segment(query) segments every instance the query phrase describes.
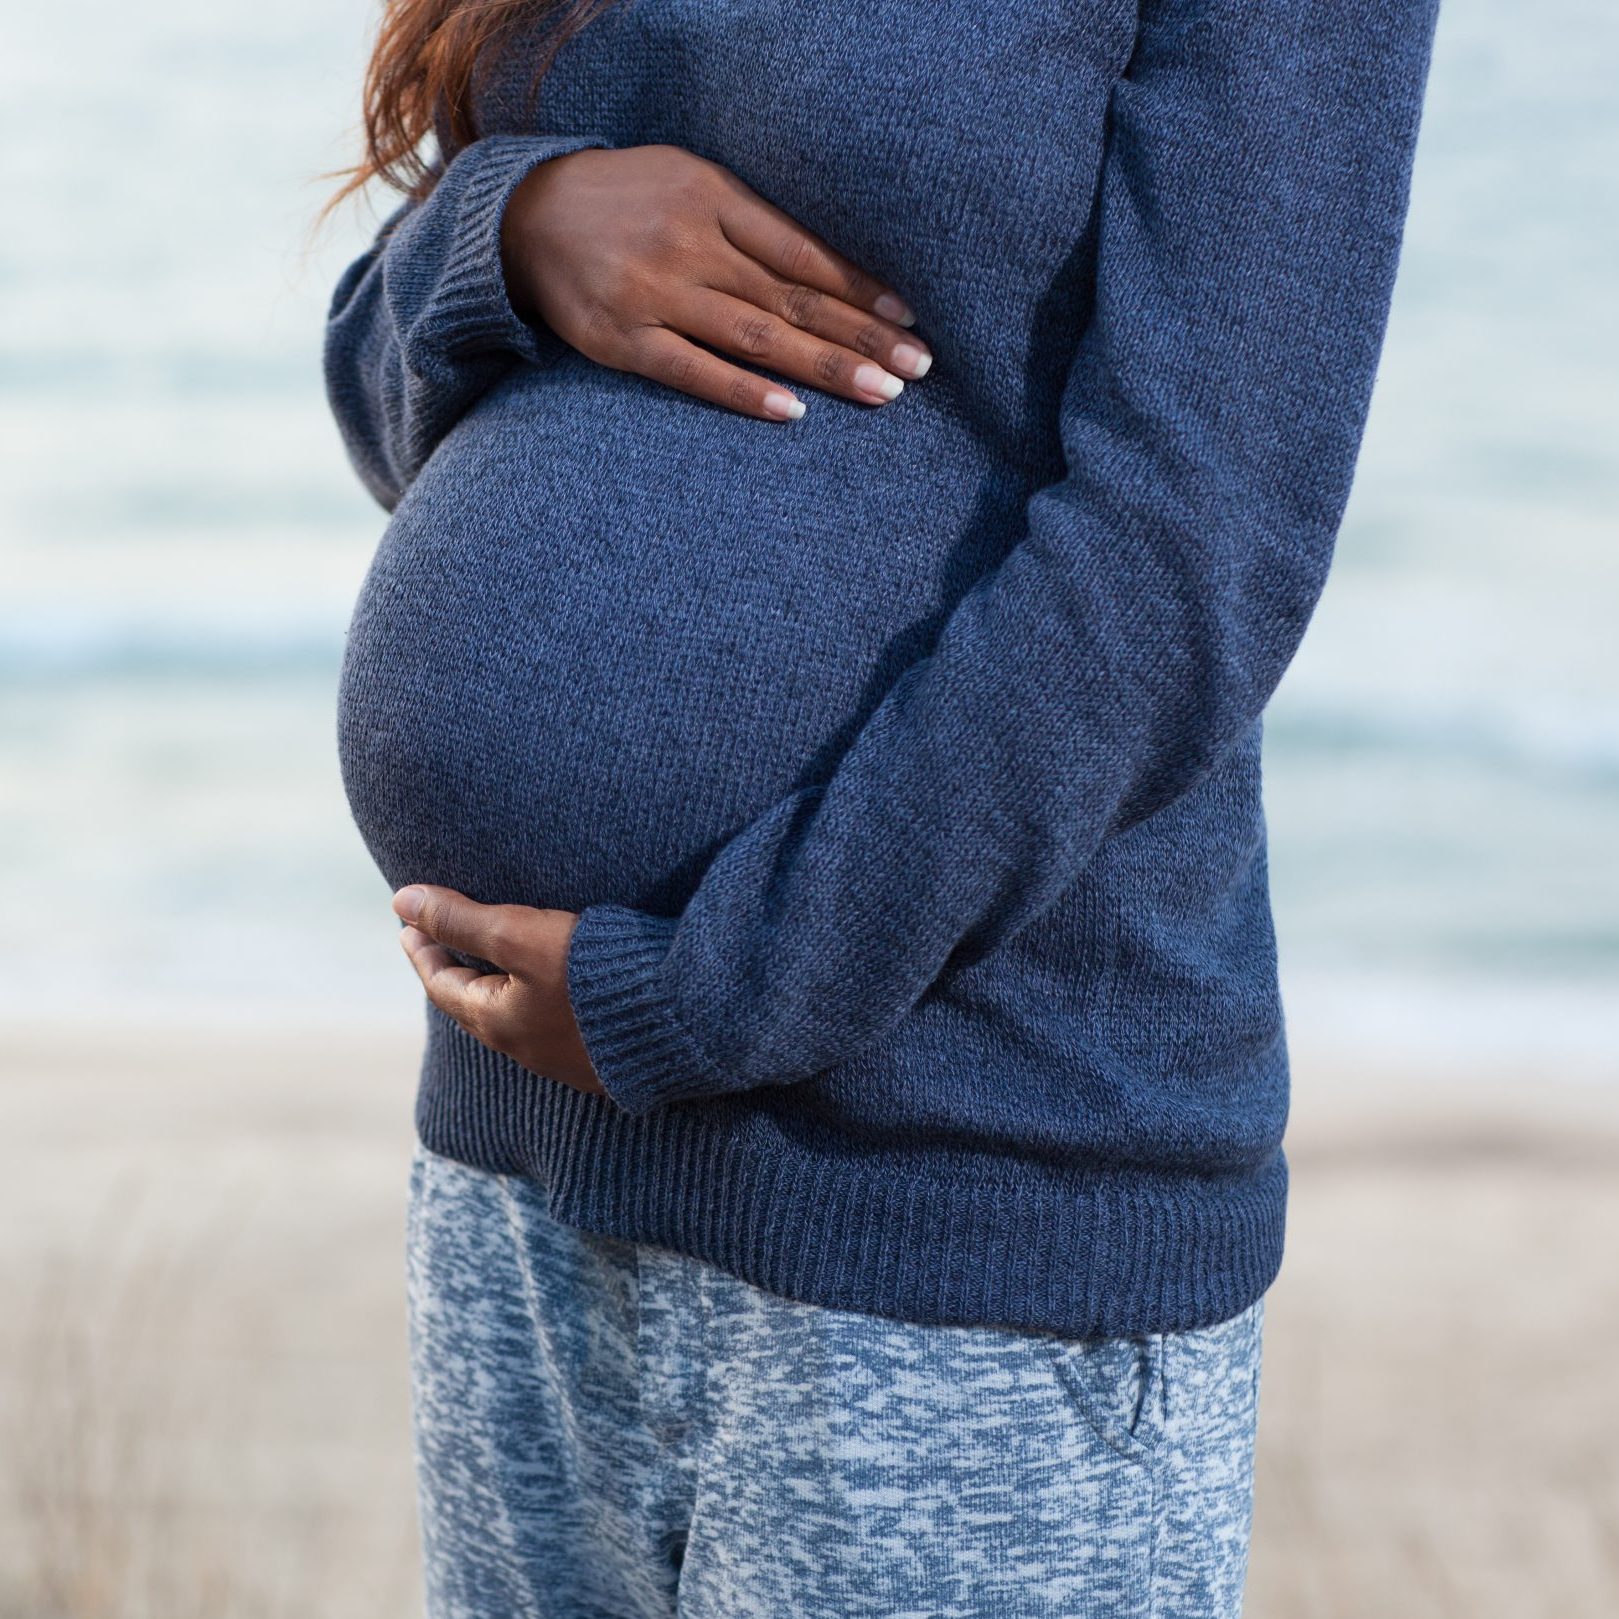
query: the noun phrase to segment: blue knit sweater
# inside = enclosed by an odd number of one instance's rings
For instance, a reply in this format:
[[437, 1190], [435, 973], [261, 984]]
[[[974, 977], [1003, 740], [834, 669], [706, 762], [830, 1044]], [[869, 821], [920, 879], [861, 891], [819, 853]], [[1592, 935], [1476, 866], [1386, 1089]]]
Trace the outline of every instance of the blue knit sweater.
[[[355, 612], [340, 691], [340, 754], [355, 817], [387, 881], [450, 884], [480, 899], [580, 910], [568, 988], [607, 1097], [585, 1096], [488, 1051], [432, 1009], [416, 1122], [429, 1148], [494, 1170], [543, 1176], [562, 1219], [691, 1253], [790, 1297], [928, 1322], [1025, 1324], [1085, 1335], [1181, 1329], [1229, 1317], [1264, 1292], [1281, 1261], [1287, 1076], [1260, 795], [1260, 720], [1321, 592], [1360, 439], [1392, 287], [1433, 17], [1425, 0], [886, 0], [620, 0], [563, 49], [536, 102], [526, 94], [538, 36], [516, 35], [478, 95], [479, 140], [449, 157], [428, 200], [401, 208], [339, 285], [328, 325], [328, 394], [361, 477], [392, 515]], [[531, 166], [576, 148], [657, 142], [709, 156], [903, 293], [936, 360], [930, 376], [877, 410], [815, 393], [794, 425], [745, 419], [595, 363], [513, 314], [500, 277], [499, 216]]]

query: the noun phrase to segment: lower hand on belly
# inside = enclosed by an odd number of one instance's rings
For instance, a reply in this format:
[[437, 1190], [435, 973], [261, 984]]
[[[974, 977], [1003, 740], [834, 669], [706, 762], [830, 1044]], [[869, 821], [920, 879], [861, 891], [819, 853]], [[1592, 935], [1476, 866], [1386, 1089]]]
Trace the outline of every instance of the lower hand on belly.
[[[484, 905], [448, 888], [412, 884], [395, 893], [392, 909], [407, 923], [400, 940], [432, 1003], [475, 1038], [532, 1071], [590, 1094], [605, 1094], [586, 1051], [567, 992], [566, 966], [570, 941], [578, 916], [572, 912], [513, 905]], [[452, 948], [496, 965], [501, 970], [486, 974], [457, 964], [449, 953]]]

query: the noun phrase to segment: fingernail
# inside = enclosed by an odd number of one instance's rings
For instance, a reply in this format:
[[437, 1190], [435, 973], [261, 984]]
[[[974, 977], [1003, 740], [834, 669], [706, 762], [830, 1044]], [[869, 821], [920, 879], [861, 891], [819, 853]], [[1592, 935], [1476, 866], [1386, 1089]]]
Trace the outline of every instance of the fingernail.
[[787, 393], [779, 391], [770, 391], [764, 396], [763, 407], [768, 414], [777, 419], [784, 420], [796, 420], [804, 415], [806, 406], [804, 402]]
[[393, 909], [396, 915], [407, 921], [413, 922], [420, 916], [426, 900], [426, 893], [421, 887], [405, 887], [396, 893], [393, 899]]
[[858, 366], [853, 373], [854, 386], [862, 392], [889, 400], [896, 398], [903, 389], [903, 381], [877, 366], [869, 363]]
[[893, 292], [883, 292], [874, 303], [874, 311], [881, 316], [905, 327], [909, 327], [915, 325], [915, 316], [906, 304]]
[[920, 346], [909, 344], [899, 344], [892, 351], [891, 362], [896, 368], [913, 379], [920, 378], [928, 372], [932, 362], [932, 355]]

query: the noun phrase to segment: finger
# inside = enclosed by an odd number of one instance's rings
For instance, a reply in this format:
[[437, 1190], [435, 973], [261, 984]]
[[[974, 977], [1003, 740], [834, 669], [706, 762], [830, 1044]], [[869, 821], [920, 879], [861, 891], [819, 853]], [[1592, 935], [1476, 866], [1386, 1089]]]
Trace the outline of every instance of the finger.
[[831, 294], [845, 302], [908, 327], [915, 323], [915, 316], [899, 296], [785, 213], [738, 182], [722, 202], [718, 217], [721, 229], [733, 246], [790, 281]]
[[796, 419], [804, 414], [804, 403], [778, 385], [720, 359], [666, 327], [648, 326], [633, 340], [628, 368], [677, 390], [742, 414], [765, 420], [782, 421]]
[[406, 926], [400, 933], [401, 943], [431, 1002], [463, 1026], [473, 1030], [486, 1027], [510, 981], [506, 974], [484, 974], [456, 964], [446, 949], [413, 926]]
[[698, 289], [676, 305], [669, 319], [680, 332], [713, 347], [814, 387], [861, 402], [880, 405], [898, 396], [905, 384], [882, 366], [856, 352], [803, 331], [754, 304], [711, 289]]
[[519, 966], [521, 923], [521, 907], [481, 904], [452, 889], [417, 884], [399, 890], [392, 899], [395, 913], [437, 942], [502, 967], [513, 968]]
[[720, 274], [709, 273], [708, 285], [771, 314], [795, 328], [805, 331], [878, 364], [900, 378], [916, 380], [927, 374], [934, 358], [925, 344], [905, 328], [821, 290], [788, 279], [743, 253], [735, 254]]

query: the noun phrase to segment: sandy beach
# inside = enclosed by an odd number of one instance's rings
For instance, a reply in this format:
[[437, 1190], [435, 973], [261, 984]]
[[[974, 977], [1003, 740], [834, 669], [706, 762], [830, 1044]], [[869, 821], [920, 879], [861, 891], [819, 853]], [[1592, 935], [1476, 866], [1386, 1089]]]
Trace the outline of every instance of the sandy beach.
[[[416, 1041], [408, 1028], [385, 1035], [262, 1032], [252, 1038], [11, 1034], [0, 1038], [0, 1363], [0, 1619], [380, 1619], [418, 1612], [399, 1254]], [[1299, 1054], [1290, 1147], [1294, 1177], [1288, 1260], [1268, 1308], [1257, 1524], [1247, 1610], [1252, 1619], [1610, 1619], [1619, 1609], [1619, 1391], [1612, 1370], [1619, 1333], [1619, 1076], [1475, 1075], [1449, 1083]]]

